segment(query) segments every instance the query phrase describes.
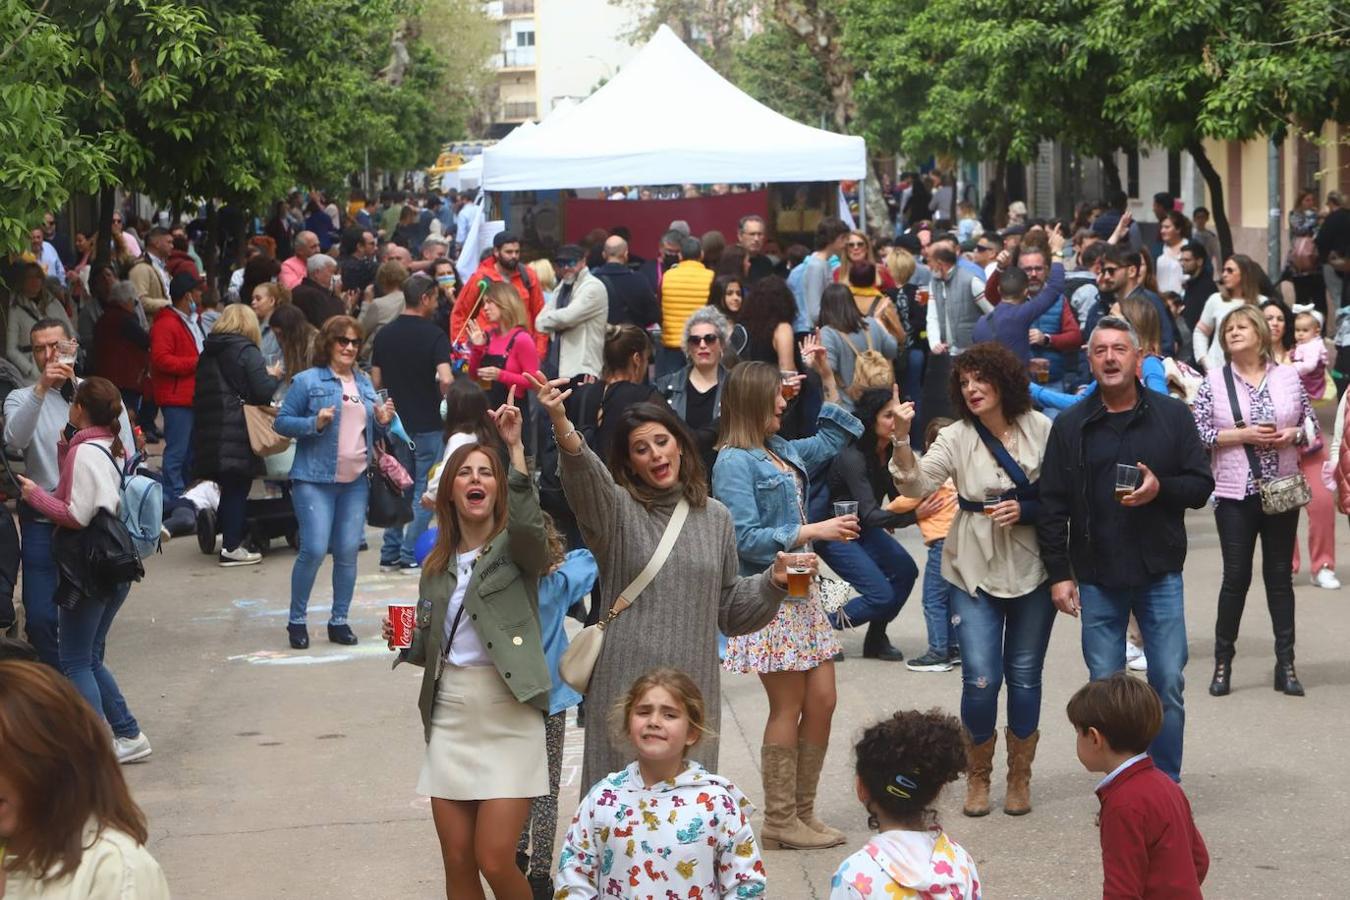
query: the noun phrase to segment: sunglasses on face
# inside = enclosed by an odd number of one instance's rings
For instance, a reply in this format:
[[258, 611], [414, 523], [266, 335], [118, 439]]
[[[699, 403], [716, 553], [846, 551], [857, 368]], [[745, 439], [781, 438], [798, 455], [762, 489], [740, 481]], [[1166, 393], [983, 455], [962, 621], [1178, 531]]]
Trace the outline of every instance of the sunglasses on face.
[[360, 347], [362, 343], [361, 338], [343, 337], [336, 337], [335, 342], [342, 347]]
[[851, 249], [858, 248], [864, 248], [865, 244], [860, 241], [848, 241], [845, 245], [846, 247]]
[[977, 245], [977, 252], [997, 252], [999, 248], [983, 245]]
[[1102, 274], [1107, 277], [1113, 277], [1120, 269], [1119, 267], [1111, 266], [1103, 266], [1101, 270]]
[[711, 346], [720, 343], [720, 336], [714, 333], [705, 335], [690, 335], [687, 342], [689, 346], [694, 347], [705, 345]]

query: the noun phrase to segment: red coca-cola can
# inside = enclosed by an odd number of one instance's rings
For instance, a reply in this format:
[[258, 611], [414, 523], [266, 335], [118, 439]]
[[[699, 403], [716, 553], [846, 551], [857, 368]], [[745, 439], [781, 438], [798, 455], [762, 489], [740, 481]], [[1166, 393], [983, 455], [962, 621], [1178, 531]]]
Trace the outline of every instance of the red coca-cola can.
[[392, 628], [391, 645], [395, 649], [411, 647], [416, 623], [416, 604], [412, 602], [390, 603], [388, 609], [389, 620]]

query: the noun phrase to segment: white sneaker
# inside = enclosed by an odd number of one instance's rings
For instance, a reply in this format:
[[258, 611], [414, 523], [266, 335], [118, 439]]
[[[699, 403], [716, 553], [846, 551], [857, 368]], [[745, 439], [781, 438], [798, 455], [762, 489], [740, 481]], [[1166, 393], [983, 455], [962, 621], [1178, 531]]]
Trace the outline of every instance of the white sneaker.
[[1141, 649], [1136, 657], [1127, 661], [1127, 669], [1131, 671], [1140, 672], [1147, 672], [1147, 660], [1144, 652]]
[[1331, 567], [1323, 567], [1314, 574], [1311, 579], [1312, 585], [1321, 588], [1329, 590], [1337, 590], [1342, 586]]
[[232, 551], [223, 549], [219, 552], [219, 567], [232, 567], [260, 564], [263, 556], [257, 552], [250, 551], [242, 544]]
[[138, 732], [134, 738], [114, 737], [115, 750], [119, 763], [126, 764], [137, 762], [148, 758], [153, 752], [149, 741], [143, 733]]
[[172, 533], [166, 528], [168, 527], [162, 525], [160, 533], [161, 543], [166, 543], [170, 542], [172, 538]]
[[1125, 643], [1125, 655], [1127, 663], [1133, 662], [1136, 659], [1144, 656], [1144, 650], [1127, 639]]

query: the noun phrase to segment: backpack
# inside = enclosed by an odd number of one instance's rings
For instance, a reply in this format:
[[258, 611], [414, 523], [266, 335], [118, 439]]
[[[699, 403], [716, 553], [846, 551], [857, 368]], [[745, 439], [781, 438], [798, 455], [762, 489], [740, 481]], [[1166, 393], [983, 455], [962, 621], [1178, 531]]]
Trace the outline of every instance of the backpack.
[[848, 337], [844, 335], [844, 341], [855, 354], [855, 362], [852, 380], [845, 393], [855, 401], [867, 390], [877, 388], [890, 389], [894, 383], [894, 371], [891, 362], [872, 346], [869, 319], [864, 331], [868, 350], [860, 351]]
[[100, 444], [94, 444], [106, 455], [117, 470], [121, 481], [121, 502], [119, 508], [119, 518], [129, 533], [134, 547], [142, 560], [160, 549], [163, 507], [163, 487], [160, 482], [135, 470], [135, 458], [127, 463], [134, 473], [128, 476], [108, 450]]

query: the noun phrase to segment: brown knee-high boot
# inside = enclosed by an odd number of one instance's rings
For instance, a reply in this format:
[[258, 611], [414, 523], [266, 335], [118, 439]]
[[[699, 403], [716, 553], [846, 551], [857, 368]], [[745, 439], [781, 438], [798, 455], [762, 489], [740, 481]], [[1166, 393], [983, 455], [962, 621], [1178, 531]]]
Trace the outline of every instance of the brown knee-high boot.
[[784, 849], [819, 849], [836, 846], [839, 842], [804, 825], [797, 817], [796, 804], [798, 754], [796, 746], [766, 744], [761, 749], [762, 773], [764, 793], [764, 823], [760, 835], [763, 846]]
[[846, 837], [843, 832], [825, 824], [816, 818], [814, 808], [819, 778], [827, 750], [826, 746], [818, 746], [799, 742], [796, 782], [796, 809], [798, 819], [809, 828], [832, 839], [835, 845], [844, 843]]
[[967, 731], [965, 735], [967, 760], [967, 792], [963, 811], [965, 815], [973, 817], [986, 816], [990, 811], [989, 798], [993, 756], [995, 751], [997, 733], [993, 734], [982, 744], [974, 744], [970, 735]]
[[1007, 782], [1007, 790], [1004, 806], [1004, 812], [1009, 815], [1025, 815], [1031, 811], [1030, 784], [1032, 766], [1040, 733], [1036, 731], [1024, 739], [1017, 738], [1010, 728], [1005, 728], [1008, 767]]

